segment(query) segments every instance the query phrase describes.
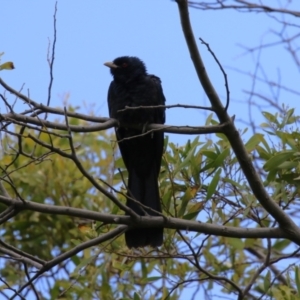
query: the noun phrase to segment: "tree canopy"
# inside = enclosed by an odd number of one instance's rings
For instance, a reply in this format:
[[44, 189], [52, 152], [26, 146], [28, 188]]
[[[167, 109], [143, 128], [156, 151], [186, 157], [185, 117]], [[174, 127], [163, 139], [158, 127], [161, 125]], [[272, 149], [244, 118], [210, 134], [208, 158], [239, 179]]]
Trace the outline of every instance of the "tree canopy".
[[[159, 183], [163, 215], [159, 217], [142, 217], [136, 221], [125, 214], [127, 171], [120, 156], [112, 127], [121, 126], [115, 119], [84, 114], [76, 107], [55, 108], [31, 98], [0, 79], [2, 89], [0, 96], [8, 111], [0, 114], [1, 126], [1, 145], [0, 218], [1, 230], [0, 249], [1, 257], [0, 295], [5, 299], [177, 299], [189, 288], [193, 299], [200, 295], [209, 299], [221, 296], [231, 299], [298, 299], [300, 295], [300, 271], [297, 263], [300, 247], [299, 209], [300, 151], [299, 115], [286, 103], [271, 102], [275, 112], [261, 110], [264, 122], [242, 128], [237, 127], [235, 117], [228, 114], [227, 110], [230, 105], [230, 88], [225, 71], [213, 50], [202, 40], [220, 68], [226, 91], [225, 101], [221, 100], [208, 76], [190, 24], [187, 0], [177, 0], [183, 32], [199, 80], [210, 102], [210, 106], [181, 106], [188, 109], [204, 110], [210, 112], [204, 124], [189, 126], [146, 124], [147, 134], [159, 129], [166, 133], [165, 144]], [[164, 227], [164, 244], [159, 248], [127, 249], [124, 240], [124, 231], [136, 226], [143, 227]], [[298, 18], [300, 12], [241, 1], [217, 1], [216, 3], [190, 2], [190, 6], [199, 9], [232, 9], [282, 14]], [[179, 145], [168, 140], [171, 133], [190, 135], [186, 145]], [[26, 110], [18, 111], [13, 107], [16, 97], [26, 104]], [[0, 64], [0, 70], [13, 69], [13, 62]], [[297, 52], [290, 50], [296, 59]]]

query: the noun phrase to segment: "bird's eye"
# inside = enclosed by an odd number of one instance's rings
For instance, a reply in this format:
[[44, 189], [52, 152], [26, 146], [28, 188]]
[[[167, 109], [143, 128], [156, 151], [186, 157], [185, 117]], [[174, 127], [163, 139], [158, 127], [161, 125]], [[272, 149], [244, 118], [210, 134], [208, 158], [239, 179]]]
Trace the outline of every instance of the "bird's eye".
[[122, 63], [122, 67], [125, 68], [129, 65], [126, 63]]

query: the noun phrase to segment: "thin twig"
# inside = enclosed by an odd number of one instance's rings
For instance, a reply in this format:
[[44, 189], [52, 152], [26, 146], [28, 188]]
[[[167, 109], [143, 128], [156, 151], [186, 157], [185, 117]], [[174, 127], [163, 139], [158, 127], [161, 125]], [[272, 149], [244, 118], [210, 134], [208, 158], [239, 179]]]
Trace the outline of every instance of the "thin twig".
[[[54, 28], [53, 37], [52, 49], [51, 58], [49, 56], [49, 50], [48, 53], [48, 57], [47, 57], [49, 65], [50, 71], [50, 80], [48, 88], [48, 93], [47, 106], [49, 106], [50, 105], [52, 89], [53, 81], [53, 71], [55, 56], [55, 51], [57, 35], [56, 24], [57, 5], [57, 0], [55, 3], [55, 8], [53, 18], [53, 24]], [[47, 113], [45, 116], [45, 120], [47, 117]]]
[[65, 261], [80, 252], [84, 250], [93, 246], [95, 246], [122, 234], [129, 228], [125, 225], [121, 225], [107, 233], [100, 236], [89, 241], [83, 243], [64, 253], [55, 258], [50, 261], [47, 262], [35, 275], [14, 294], [10, 299], [14, 299], [15, 295], [22, 292], [24, 289], [32, 283], [44, 273], [64, 261]]
[[129, 106], [125, 106], [125, 108], [117, 111], [119, 112], [123, 112], [129, 110], [134, 110], [151, 109], [155, 109], [164, 108], [168, 109], [173, 108], [179, 108], [194, 109], [198, 109], [214, 111], [214, 109], [210, 107], [191, 105], [175, 104], [173, 105], [165, 105], [147, 106], [137, 106], [133, 107]]
[[215, 54], [211, 49], [208, 43], [207, 43], [201, 38], [199, 38], [202, 43], [205, 44], [209, 52], [210, 52], [217, 63], [220, 69], [223, 74], [225, 82], [226, 93], [227, 97], [226, 100], [225, 111], [227, 111], [230, 101], [230, 94], [228, 82], [227, 75], [218, 59]]

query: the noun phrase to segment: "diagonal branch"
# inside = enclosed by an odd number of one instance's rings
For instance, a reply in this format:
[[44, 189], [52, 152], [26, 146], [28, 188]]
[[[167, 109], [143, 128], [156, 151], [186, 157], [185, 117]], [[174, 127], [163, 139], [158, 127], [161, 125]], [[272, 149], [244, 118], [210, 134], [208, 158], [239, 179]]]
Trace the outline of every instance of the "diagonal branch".
[[[77, 156], [74, 156], [74, 153], [69, 154], [66, 152], [47, 143], [43, 142], [35, 137], [29, 133], [28, 137], [38, 144], [52, 151], [57, 153], [63, 157], [70, 159], [74, 162], [78, 169], [89, 181], [95, 188], [107, 197], [117, 206], [121, 209], [126, 212], [130, 215], [134, 214], [133, 213], [130, 209], [118, 200], [113, 194], [109, 192], [100, 185], [98, 183], [96, 179], [85, 170], [81, 163], [78, 159]], [[74, 152], [74, 147], [73, 149], [71, 145], [71, 147]]]
[[64, 253], [53, 259], [45, 264], [33, 277], [16, 292], [17, 293], [10, 298], [13, 299], [15, 295], [22, 292], [26, 287], [30, 285], [41, 275], [59, 264], [64, 261], [65, 261], [80, 252], [86, 249], [104, 242], [122, 234], [129, 227], [125, 225], [121, 226], [119, 226], [109, 232], [91, 240], [83, 243]]
[[242, 141], [238, 131], [223, 106], [205, 70], [205, 66], [201, 58], [193, 33], [189, 17], [188, 6], [188, 0], [176, 0], [179, 10], [182, 27], [188, 48], [200, 82], [214, 109], [221, 123], [226, 122], [230, 123], [225, 128], [225, 133], [238, 160], [248, 182], [254, 194], [263, 207], [268, 211], [284, 230], [291, 240], [300, 246], [300, 229], [284, 211], [274, 202], [265, 189], [261, 179], [255, 169]]
[[27, 257], [16, 254], [14, 251], [9, 250], [2, 247], [0, 247], [0, 254], [1, 252], [9, 256], [9, 258], [19, 261], [24, 262], [22, 263], [27, 263], [39, 269], [43, 267], [44, 266], [36, 262], [31, 259], [27, 258]]

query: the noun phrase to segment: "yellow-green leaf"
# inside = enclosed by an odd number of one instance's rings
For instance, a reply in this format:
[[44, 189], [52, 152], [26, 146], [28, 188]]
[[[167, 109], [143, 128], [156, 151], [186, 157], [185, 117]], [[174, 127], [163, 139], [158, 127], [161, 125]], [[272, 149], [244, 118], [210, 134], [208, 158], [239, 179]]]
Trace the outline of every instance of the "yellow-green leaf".
[[287, 150], [289, 151], [284, 151], [280, 153], [277, 154], [271, 158], [265, 163], [264, 168], [266, 171], [270, 171], [278, 168], [279, 165], [287, 161], [294, 155], [294, 151]]
[[206, 198], [207, 200], [211, 198], [211, 197], [214, 193], [218, 184], [220, 178], [221, 168], [219, 168], [216, 172], [212, 180], [207, 189], [207, 193]]
[[0, 70], [11, 70], [15, 68], [13, 62], [7, 62], [5, 63], [0, 65]]

